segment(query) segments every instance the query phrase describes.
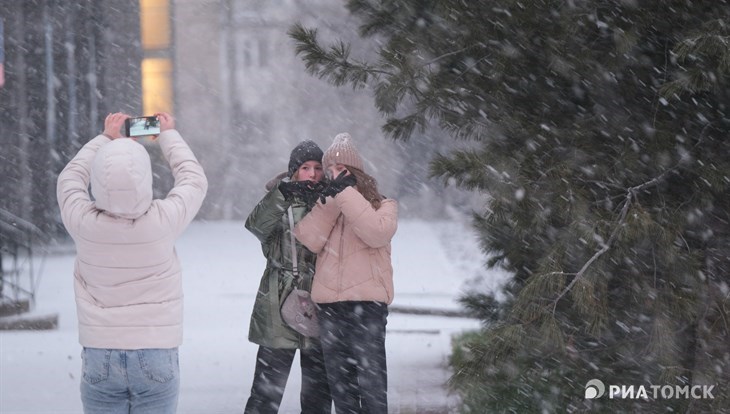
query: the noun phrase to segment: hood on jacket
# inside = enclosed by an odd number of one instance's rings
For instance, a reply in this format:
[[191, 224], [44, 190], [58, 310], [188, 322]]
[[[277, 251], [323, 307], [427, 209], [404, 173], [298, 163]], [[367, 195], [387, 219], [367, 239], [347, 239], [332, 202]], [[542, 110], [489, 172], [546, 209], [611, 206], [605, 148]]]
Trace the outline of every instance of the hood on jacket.
[[272, 178], [266, 183], [265, 188], [268, 191], [272, 190], [277, 184], [285, 178], [289, 178], [288, 172], [283, 172], [276, 175], [276, 176]]
[[91, 168], [91, 190], [97, 208], [119, 217], [130, 219], [135, 219], [143, 215], [149, 208], [153, 200], [151, 161], [147, 150], [140, 144], [130, 138], [118, 138], [101, 147], [94, 158]]

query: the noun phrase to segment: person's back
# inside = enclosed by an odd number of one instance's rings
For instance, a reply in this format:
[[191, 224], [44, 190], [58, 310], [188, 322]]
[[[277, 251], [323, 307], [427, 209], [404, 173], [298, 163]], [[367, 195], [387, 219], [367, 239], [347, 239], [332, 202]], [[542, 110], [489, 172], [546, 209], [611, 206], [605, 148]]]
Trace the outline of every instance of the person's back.
[[[196, 215], [207, 191], [207, 181], [202, 168], [190, 149], [175, 129], [171, 116], [161, 113], [162, 132], [157, 140], [175, 176], [175, 185], [164, 200], [153, 200], [151, 163], [146, 149], [132, 139], [119, 137], [118, 130], [125, 115], [115, 114], [106, 119], [105, 133], [88, 142], [59, 175], [57, 191], [63, 222], [76, 245], [77, 253], [74, 273], [80, 343], [84, 348], [84, 378], [82, 382], [82, 396], [85, 412], [103, 412], [114, 408], [113, 402], [105, 397], [119, 391], [109, 373], [109, 359], [118, 354], [123, 359], [130, 355], [122, 351], [138, 351], [140, 384], [130, 384], [129, 396], [119, 403], [142, 408], [144, 400], [135, 401], [134, 395], [145, 388], [144, 377], [155, 382], [168, 382], [177, 368], [177, 348], [182, 342], [182, 292], [181, 269], [174, 247], [175, 240]], [[175, 410], [179, 381], [176, 376], [168, 391], [169, 401], [165, 408]], [[134, 378], [133, 365], [124, 363], [128, 378]], [[154, 359], [161, 359], [173, 367], [163, 367]], [[94, 202], [90, 199], [87, 188], [90, 181]]]

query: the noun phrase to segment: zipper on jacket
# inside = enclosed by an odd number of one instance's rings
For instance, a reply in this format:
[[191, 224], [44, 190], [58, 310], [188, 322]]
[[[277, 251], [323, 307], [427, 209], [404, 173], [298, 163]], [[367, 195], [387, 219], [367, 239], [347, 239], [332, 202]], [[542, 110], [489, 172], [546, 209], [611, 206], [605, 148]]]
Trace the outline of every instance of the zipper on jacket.
[[340, 241], [338, 262], [339, 266], [338, 265], [339, 280], [338, 297], [343, 293], [343, 279], [344, 245], [345, 216], [341, 213], [340, 216], [342, 219], [342, 225], [340, 235]]

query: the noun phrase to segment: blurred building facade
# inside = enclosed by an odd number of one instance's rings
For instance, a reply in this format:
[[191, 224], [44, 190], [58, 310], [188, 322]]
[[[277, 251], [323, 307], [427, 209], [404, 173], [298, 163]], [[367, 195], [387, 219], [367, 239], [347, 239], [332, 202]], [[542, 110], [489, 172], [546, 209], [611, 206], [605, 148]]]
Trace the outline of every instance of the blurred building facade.
[[319, 0], [304, 2], [289, 0], [259, 1], [211, 0], [172, 0], [174, 44], [175, 107], [181, 128], [195, 145], [211, 179], [211, 186], [203, 215], [212, 218], [244, 218], [264, 193], [264, 183], [277, 173], [286, 169], [290, 149], [303, 139], [313, 139], [325, 149], [338, 132], [351, 132], [375, 176], [380, 179], [386, 192], [392, 195], [392, 170], [399, 158], [396, 144], [384, 139], [379, 128], [382, 123], [368, 91], [353, 91], [348, 88], [336, 88], [306, 73], [303, 62], [295, 54], [293, 42], [286, 33], [295, 22], [319, 28], [322, 38], [332, 40], [356, 36], [357, 25], [348, 14], [343, 3]]
[[48, 234], [55, 234], [60, 227], [55, 194], [55, 182], [58, 172], [79, 147], [101, 131], [106, 113], [121, 110], [135, 113], [141, 110], [141, 98], [139, 62], [141, 58], [139, 43], [139, 3], [108, 0], [78, 0], [71, 2], [40, 0], [15, 1], [0, 0], [0, 18], [4, 23], [3, 47], [5, 82], [0, 91], [0, 209], [35, 225]]
[[[0, 207], [52, 234], [63, 234], [55, 200], [55, 176], [84, 143], [101, 131], [105, 115], [119, 110], [138, 116], [166, 110], [177, 117], [177, 126], [205, 166], [211, 187], [200, 217], [208, 219], [243, 219], [264, 193], [264, 182], [286, 168], [290, 151], [300, 140], [313, 139], [325, 149], [338, 132], [351, 132], [369, 170], [380, 182], [381, 191], [391, 198], [415, 193], [413, 205], [433, 206], [423, 192], [427, 168], [430, 143], [396, 143], [384, 137], [380, 129], [383, 120], [374, 107], [371, 91], [337, 88], [307, 73], [287, 32], [295, 22], [317, 28], [322, 42], [356, 41], [358, 24], [341, 3], [322, 0], [299, 2], [292, 0], [77, 0], [70, 2], [47, 0], [0, 0], [0, 17], [4, 22], [4, 49], [5, 85], [0, 88], [0, 174]], [[173, 182], [156, 144], [146, 143], [154, 162], [156, 196], [163, 197]], [[371, 58], [369, 50], [352, 50], [355, 58]]]

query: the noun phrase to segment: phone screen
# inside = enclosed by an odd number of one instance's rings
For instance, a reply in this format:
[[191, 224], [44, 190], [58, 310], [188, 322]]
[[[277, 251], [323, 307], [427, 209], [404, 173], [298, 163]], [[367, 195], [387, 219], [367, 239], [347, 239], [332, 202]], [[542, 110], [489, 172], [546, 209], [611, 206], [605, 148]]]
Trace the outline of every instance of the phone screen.
[[155, 116], [150, 116], [146, 117], [138, 117], [125, 119], [125, 128], [126, 136], [131, 137], [135, 137], [160, 134], [160, 120]]

